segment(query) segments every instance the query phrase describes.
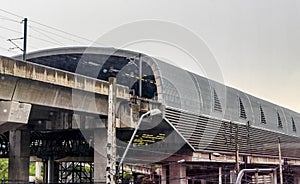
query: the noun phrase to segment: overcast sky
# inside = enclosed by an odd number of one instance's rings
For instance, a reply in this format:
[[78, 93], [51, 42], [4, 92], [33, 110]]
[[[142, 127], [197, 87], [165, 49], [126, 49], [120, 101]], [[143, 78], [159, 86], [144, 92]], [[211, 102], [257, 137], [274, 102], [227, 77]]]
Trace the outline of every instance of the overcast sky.
[[[228, 85], [293, 110], [300, 112], [300, 7], [300, 1], [294, 0], [285, 1], [281, 0], [240, 0], [226, 0], [202, 0], [186, 1], [174, 0], [170, 1], [140, 0], [111, 0], [107, 1], [93, 0], [86, 1], [72, 0], [46, 0], [42, 1], [26, 0], [3, 0], [0, 8], [21, 16], [64, 31], [70, 33], [84, 37], [90, 40], [96, 40], [104, 34], [122, 25], [136, 21], [151, 19], [175, 23], [189, 30], [202, 39], [215, 57], [223, 75], [224, 82]], [[21, 21], [21, 18], [12, 16], [0, 11], [0, 55], [12, 55], [21, 52], [17, 50], [7, 51], [12, 45], [5, 39], [22, 37], [22, 25], [6, 18]], [[71, 38], [77, 41], [63, 41], [39, 29], [47, 30], [38, 24], [32, 23], [29, 31], [30, 35], [28, 45], [30, 50], [63, 45], [80, 45], [79, 38]], [[171, 60], [184, 57], [175, 51], [164, 54], [156, 49], [148, 49], [158, 44], [147, 43], [143, 45], [137, 44], [129, 45], [127, 48], [144, 52], [148, 54], [163, 57]], [[196, 72], [193, 66], [177, 60], [177, 65]], [[47, 31], [67, 37], [72, 36], [50, 29]], [[34, 37], [42, 38], [49, 41], [35, 40]], [[90, 44], [85, 39], [82, 44]], [[15, 32], [3, 28], [3, 27], [15, 30]], [[16, 41], [21, 47], [21, 41]]]

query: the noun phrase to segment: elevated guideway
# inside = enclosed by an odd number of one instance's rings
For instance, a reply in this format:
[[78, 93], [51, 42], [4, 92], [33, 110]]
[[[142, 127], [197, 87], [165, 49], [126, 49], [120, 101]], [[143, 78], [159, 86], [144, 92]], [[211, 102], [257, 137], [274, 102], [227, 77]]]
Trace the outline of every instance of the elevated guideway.
[[[299, 140], [299, 114], [283, 107], [279, 106], [181, 69], [140, 53], [110, 48], [81, 48], [57, 48], [28, 54], [28, 62], [24, 62], [14, 58], [0, 57], [0, 131], [7, 132], [0, 137], [2, 152], [16, 163], [25, 160], [19, 167], [26, 168], [30, 155], [45, 160], [50, 172], [49, 181], [59, 181], [52, 174], [59, 171], [55, 169], [55, 162], [95, 161], [95, 181], [104, 181], [107, 169], [106, 160], [109, 156], [101, 154], [93, 149], [103, 150], [108, 147], [107, 133], [106, 129], [109, 124], [109, 116], [116, 117], [116, 136], [120, 141], [117, 145], [118, 152], [122, 154], [140, 115], [154, 108], [161, 108], [164, 117], [157, 121], [153, 119], [145, 120], [135, 139], [126, 161], [137, 164], [153, 162], [162, 165], [162, 182], [181, 183], [187, 180], [205, 182], [204, 174], [210, 174], [208, 170], [221, 175], [225, 173], [221, 180], [227, 182], [238, 165], [242, 168], [259, 166], [276, 168], [278, 164], [278, 136], [282, 142], [281, 148], [284, 164], [288, 166], [287, 173], [295, 172], [300, 173]], [[115, 108], [109, 112], [110, 106], [115, 103], [109, 103], [111, 77], [117, 78]], [[29, 173], [21, 173], [17, 178], [23, 178]], [[12, 164], [10, 170], [18, 169], [16, 164]], [[196, 173], [202, 173], [204, 176], [195, 176]], [[9, 145], [8, 140], [16, 140]], [[7, 130], [12, 130], [8, 136]], [[8, 144], [12, 149], [7, 149]]]

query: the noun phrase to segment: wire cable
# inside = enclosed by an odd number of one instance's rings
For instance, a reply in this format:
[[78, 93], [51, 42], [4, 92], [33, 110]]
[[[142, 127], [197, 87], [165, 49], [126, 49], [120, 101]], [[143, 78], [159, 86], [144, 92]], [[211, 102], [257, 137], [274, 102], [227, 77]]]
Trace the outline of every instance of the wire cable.
[[35, 29], [31, 26], [29, 26], [31, 29], [32, 30], [48, 38], [49, 39], [50, 39], [60, 45], [64, 45], [64, 44], [51, 37], [46, 34], [39, 31]]
[[80, 36], [70, 33], [67, 32], [59, 29], [57, 28], [52, 27], [38, 22], [36, 21], [30, 20], [30, 22], [32, 22], [38, 25], [54, 30], [68, 35], [72, 36], [76, 38], [90, 42], [94, 42], [94, 40], [92, 40], [85, 38], [81, 36]]
[[[60, 41], [46, 34], [51, 34], [64, 39], [75, 42], [79, 44], [84, 44], [83, 40], [89, 43], [87, 44], [96, 43], [100, 45], [104, 45], [103, 44], [95, 42], [92, 40], [70, 33], [54, 27], [50, 26], [44, 24], [33, 20], [29, 20], [29, 22], [39, 26], [30, 25], [31, 29], [35, 31], [53, 41], [50, 41], [45, 39], [39, 38], [35, 36], [30, 36], [33, 38], [41, 40], [49, 43], [54, 44], [65, 45]], [[19, 15], [13, 13], [3, 9], [0, 9], [0, 11], [4, 12], [6, 14], [23, 19], [23, 17]], [[6, 28], [2, 26], [0, 28], [17, 33], [21, 33], [21, 32], [7, 28]], [[1, 16], [6, 19], [16, 22], [20, 23], [20, 22], [14, 19], [12, 19], [6, 16], [0, 15]], [[68, 36], [63, 36], [63, 34], [66, 35]], [[38, 28], [40, 27], [45, 27], [43, 28]], [[50, 29], [51, 30], [46, 30], [46, 29]], [[37, 29], [39, 30], [41, 31], [37, 31]], [[54, 31], [49, 31], [52, 30]], [[44, 32], [43, 34], [41, 33]]]
[[4, 29], [15, 33], [24, 34], [22, 32], [11, 29], [6, 27], [0, 26], [1, 29]]
[[21, 22], [15, 19], [12, 19], [6, 16], [0, 15], [0, 18], [1, 20], [5, 20], [17, 23], [21, 23]]
[[0, 8], [0, 11], [4, 12], [8, 14], [19, 18], [24, 18], [22, 17], [21, 16], [8, 11]]
[[[52, 32], [44, 29], [39, 28], [35, 26], [28, 26], [31, 28], [36, 30], [34, 31], [40, 30], [41, 33], [41, 31], [44, 32], [48, 33], [53, 35], [64, 39], [67, 40], [78, 43], [83, 44], [83, 42], [80, 42], [73, 39], [69, 38], [63, 36]], [[47, 35], [45, 33], [43, 34]]]

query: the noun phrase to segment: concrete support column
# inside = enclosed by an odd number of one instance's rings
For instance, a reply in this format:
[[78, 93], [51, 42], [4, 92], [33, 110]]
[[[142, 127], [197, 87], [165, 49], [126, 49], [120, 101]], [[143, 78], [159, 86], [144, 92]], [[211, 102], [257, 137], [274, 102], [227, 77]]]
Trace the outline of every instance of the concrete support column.
[[183, 164], [179, 164], [175, 163], [177, 164], [171, 164], [169, 167], [169, 178], [170, 184], [187, 184], [186, 167], [187, 166]]
[[9, 138], [10, 145], [9, 148], [10, 149], [9, 154], [9, 166], [8, 173], [9, 171], [9, 176], [8, 178], [10, 183], [18, 184], [19, 183], [28, 183], [29, 181], [29, 174], [30, 152], [30, 134], [28, 130], [12, 130], [14, 131], [10, 131]]
[[106, 151], [107, 143], [107, 130], [104, 128], [100, 129], [95, 129], [94, 132], [94, 183], [97, 184], [105, 184], [106, 182], [106, 172], [107, 160], [106, 155], [107, 155]]
[[42, 167], [42, 162], [35, 162], [35, 168], [36, 166], [35, 173], [35, 177], [38, 178], [42, 178], [42, 173], [41, 175], [42, 171], [41, 173]]
[[116, 166], [116, 115], [116, 102], [117, 90], [116, 92], [117, 87], [116, 78], [114, 77], [110, 77], [109, 80], [109, 85], [108, 106], [108, 113], [107, 134], [107, 144], [106, 148], [107, 154], [106, 178], [106, 183], [109, 184], [115, 184]]
[[169, 165], [162, 165], [161, 181], [161, 184], [167, 184], [168, 176], [170, 174], [167, 174], [167, 170], [169, 169]]

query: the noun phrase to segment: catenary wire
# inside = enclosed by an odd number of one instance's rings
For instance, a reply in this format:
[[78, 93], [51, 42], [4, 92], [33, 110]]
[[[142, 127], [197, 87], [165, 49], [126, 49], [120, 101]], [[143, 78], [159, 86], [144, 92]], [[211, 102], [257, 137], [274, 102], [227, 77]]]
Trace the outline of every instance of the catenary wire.
[[60, 45], [64, 45], [64, 44], [51, 37], [46, 34], [42, 32], [37, 30], [31, 26], [29, 26], [31, 29], [32, 30], [48, 38], [49, 39], [50, 39]]
[[0, 8], [0, 12], [1, 11], [7, 14], [20, 18], [23, 18], [19, 15], [15, 14], [11, 12]]

